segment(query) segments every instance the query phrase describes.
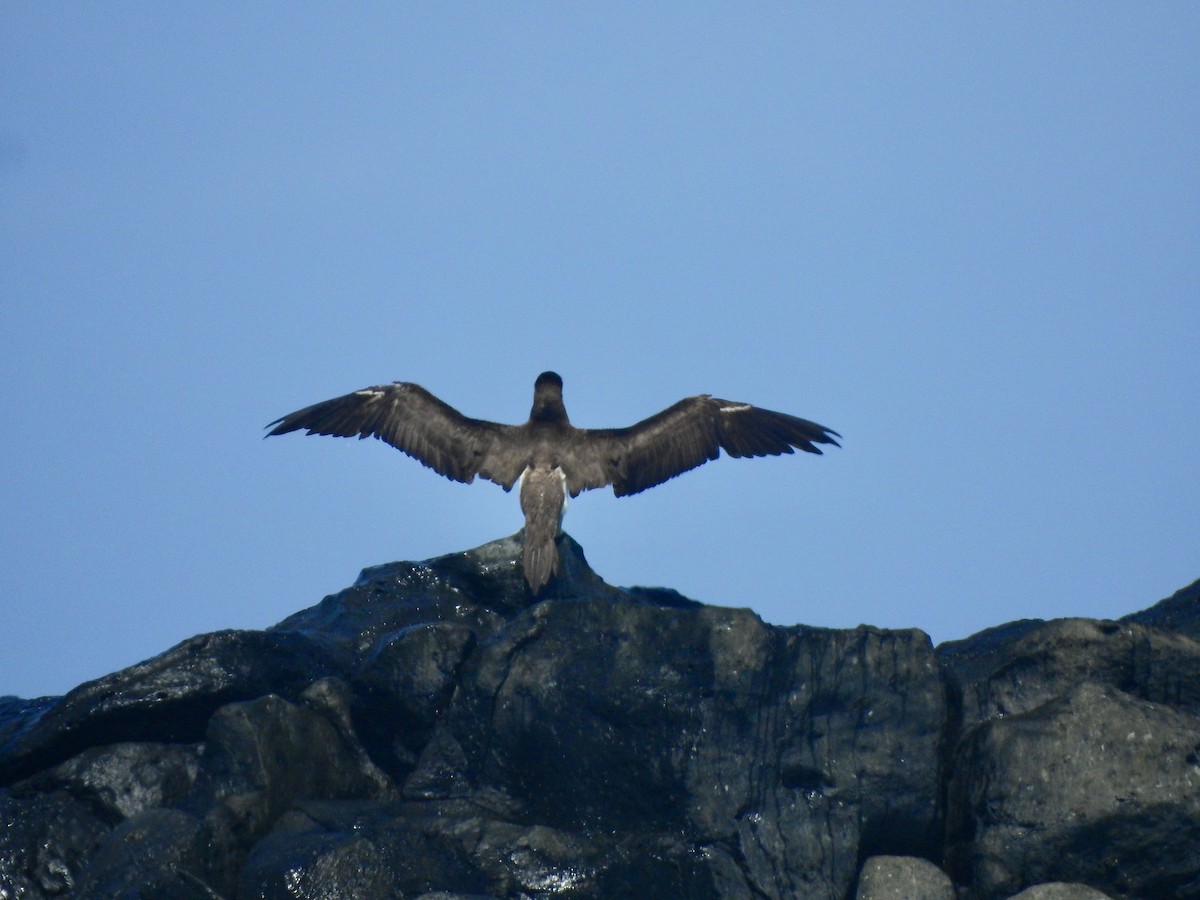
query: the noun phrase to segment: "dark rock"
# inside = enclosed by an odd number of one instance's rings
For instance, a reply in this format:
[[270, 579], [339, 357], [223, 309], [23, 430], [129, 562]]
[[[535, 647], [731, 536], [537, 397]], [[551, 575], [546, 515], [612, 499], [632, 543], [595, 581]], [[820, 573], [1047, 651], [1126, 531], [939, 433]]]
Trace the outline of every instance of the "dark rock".
[[67, 759], [91, 747], [120, 742], [195, 742], [202, 739], [209, 715], [226, 703], [254, 698], [270, 692], [293, 697], [318, 678], [330, 673], [328, 659], [313, 642], [298, 633], [229, 631], [194, 637], [150, 660], [76, 688], [35, 715], [25, 715], [0, 751], [0, 785]]
[[58, 704], [60, 697], [43, 697], [29, 700], [9, 695], [0, 697], [0, 753], [14, 741], [18, 735], [32, 728], [35, 722], [48, 710]]
[[447, 707], [463, 663], [477, 643], [477, 632], [465, 625], [452, 622], [438, 622], [426, 625], [414, 625], [381, 638], [357, 670], [353, 684], [359, 698], [357, 724], [363, 742], [394, 777], [406, 777], [415, 766], [418, 754], [427, 743], [435, 724]]
[[74, 758], [14, 786], [14, 791], [23, 795], [60, 790], [81, 800], [113, 822], [136, 815], [147, 808], [176, 805], [191, 791], [199, 769], [200, 746], [190, 744], [156, 744], [131, 742], [98, 747], [87, 750]]
[[925, 634], [864, 628], [842, 632], [768, 627], [749, 611], [711, 608], [665, 609], [607, 599], [540, 603], [482, 644], [464, 667], [451, 706], [405, 787], [406, 796], [424, 798], [485, 796], [511, 816], [568, 831], [683, 832], [693, 845], [722, 847], [738, 860], [753, 889], [767, 896], [843, 896], [854, 879], [858, 855], [878, 847], [935, 852], [940, 844], [936, 794], [944, 712], [939, 673]]
[[194, 791], [181, 805], [203, 819], [209, 853], [208, 875], [217, 890], [232, 890], [235, 872], [250, 849], [299, 798], [373, 798], [389, 795], [390, 781], [371, 763], [349, 729], [344, 689], [339, 683], [319, 682], [302, 695], [303, 704], [295, 704], [274, 695], [223, 707], [211, 717], [206, 737], [203, 765]]
[[[403, 859], [395, 846], [378, 844], [370, 838], [349, 833], [331, 834], [319, 832], [307, 834], [272, 834], [259, 841], [240, 874], [237, 897], [258, 900], [290, 900], [294, 898], [373, 897], [408, 896], [407, 892], [401, 893], [405, 872], [395, 864]], [[417, 854], [415, 860], [423, 863], [428, 860], [429, 849], [425, 847], [407, 847], [403, 849]]]
[[985, 720], [1023, 713], [1060, 696], [1084, 682], [1107, 684], [1130, 695], [1200, 715], [1200, 641], [1140, 625], [1082, 619], [1065, 619], [1042, 623], [1021, 630], [983, 655], [972, 658], [968, 664], [939, 650], [939, 657], [948, 661], [961, 677], [963, 720], [965, 730]]
[[[934, 650], [919, 630], [772, 628], [749, 611], [708, 607], [662, 588], [617, 589], [600, 581], [569, 536], [560, 538], [562, 572], [535, 604], [521, 574], [519, 535], [465, 553], [368, 569], [353, 586], [263, 632], [225, 632], [193, 638], [144, 663], [84, 685], [61, 698], [0, 701], [0, 897], [255, 898], [418, 896], [429, 900], [534, 897], [830, 898], [860, 896], [949, 896], [933, 862], [946, 858], [966, 900], [991, 900], [1054, 878], [1097, 886], [1113, 896], [1200, 897], [1200, 849], [1188, 831], [1200, 814], [1189, 779], [1200, 779], [1200, 652], [1192, 639], [1143, 624], [1076, 620], [1014, 623]], [[1187, 628], [1189, 597], [1179, 595], [1147, 621]]]
[[949, 876], [931, 862], [917, 857], [875, 856], [867, 860], [860, 873], [856, 900], [955, 900], [956, 893]]
[[[1149, 790], [1132, 796], [1121, 793], [1129, 775], [1154, 771], [1177, 786], [1200, 774], [1187, 759], [1192, 750], [1184, 724], [1200, 716], [1200, 643], [1185, 636], [1134, 623], [1129, 616], [1123, 623], [1079, 619], [1013, 623], [937, 649], [951, 679], [952, 717], [962, 738], [957, 755], [952, 758], [948, 805], [947, 857], [956, 878], [974, 885], [974, 897], [1001, 897], [1054, 878], [1085, 882], [1120, 897], [1156, 895], [1139, 893], [1147, 886], [1168, 887], [1190, 897], [1185, 886], [1200, 873], [1200, 865], [1173, 859], [1192, 850], [1172, 838], [1161, 842], [1158, 829], [1144, 827], [1148, 807], [1163, 804], [1164, 823], [1189, 813], [1187, 804]], [[1183, 755], [1178, 760], [1146, 753], [1156, 763], [1150, 770], [1114, 749], [1116, 738], [1141, 728], [1148, 716]], [[1108, 840], [1119, 843], [1123, 856], [1140, 860], [1122, 878], [1112, 873], [1113, 863], [1098, 850]], [[1053, 790], [1040, 790], [1046, 771], [1061, 772]], [[1105, 722], [1110, 729], [1100, 752], [1092, 742]], [[1070, 865], [1053, 861], [1058, 851], [1072, 856]], [[1056, 766], [1031, 770], [1038, 760]]]
[[1200, 866], [1200, 791], [1200, 717], [1137, 699], [1103, 684], [1083, 683], [1057, 699], [1024, 713], [990, 720], [969, 734], [958, 751], [949, 785], [947, 862], [958, 881], [973, 884], [975, 898], [1004, 898], [1027, 886], [1053, 881], [1083, 882], [1118, 898], [1193, 896], [1183, 889], [1193, 884]]
[[0, 791], [0, 897], [33, 898], [61, 895], [73, 889], [86, 862], [105, 839], [113, 824], [94, 813], [85, 805], [62, 790], [17, 797], [6, 791]]
[[301, 896], [329, 896], [321, 892], [336, 883], [339, 895], [379, 896], [381, 885], [408, 896], [487, 897], [561, 896], [580, 897], [754, 897], [733, 859], [721, 849], [689, 846], [676, 835], [619, 835], [575, 832], [496, 819], [478, 805], [461, 801], [408, 802], [387, 804], [308, 803], [282, 820], [273, 833], [257, 844], [242, 873], [239, 897], [291, 898], [287, 885], [303, 885]]
[[992, 627], [961, 640], [944, 642], [936, 648], [937, 657], [954, 672], [962, 683], [971, 684], [984, 679], [1006, 662], [1011, 654], [1012, 648], [1022, 637], [1044, 625], [1046, 620], [1036, 619], [1025, 619]]
[[1200, 579], [1183, 588], [1173, 595], [1145, 610], [1125, 616], [1120, 621], [1150, 626], [1200, 640]]
[[[270, 632], [294, 632], [307, 636], [336, 654], [347, 671], [405, 629], [437, 623], [459, 624], [483, 639], [534, 602], [520, 569], [521, 545], [519, 534], [466, 551], [423, 562], [396, 562], [364, 569], [352, 587], [325, 598], [320, 604], [292, 615], [272, 628]], [[615, 597], [625, 593], [603, 582], [588, 566], [580, 546], [565, 533], [559, 540], [561, 574], [539, 596], [543, 598], [570, 596]]]
[[73, 895], [78, 898], [141, 898], [145, 900], [207, 900], [220, 897], [201, 879], [205, 859], [204, 833], [201, 823], [194, 817], [180, 810], [156, 808], [147, 810], [117, 826], [89, 862]]

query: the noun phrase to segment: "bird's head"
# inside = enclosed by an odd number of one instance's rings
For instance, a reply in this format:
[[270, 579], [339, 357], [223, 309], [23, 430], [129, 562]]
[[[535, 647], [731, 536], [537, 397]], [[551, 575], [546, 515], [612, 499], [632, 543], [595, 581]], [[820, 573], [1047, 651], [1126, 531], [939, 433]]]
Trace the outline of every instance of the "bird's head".
[[562, 391], [563, 383], [561, 377], [556, 373], [548, 371], [540, 374], [536, 380], [533, 404], [531, 412], [531, 420], [552, 420], [567, 421], [567, 416], [562, 398]]

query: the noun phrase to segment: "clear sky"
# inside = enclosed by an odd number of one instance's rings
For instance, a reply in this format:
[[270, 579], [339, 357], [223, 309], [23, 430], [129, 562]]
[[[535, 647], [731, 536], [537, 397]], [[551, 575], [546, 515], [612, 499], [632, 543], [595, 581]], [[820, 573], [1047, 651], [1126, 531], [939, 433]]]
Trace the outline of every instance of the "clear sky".
[[561, 372], [574, 425], [621, 427], [699, 392], [797, 414], [841, 431], [845, 448], [824, 455], [713, 463], [632, 499], [594, 491], [572, 500], [565, 526], [610, 583], [668, 585], [707, 603], [751, 607], [771, 623], [924, 628], [937, 643], [1020, 617], [1117, 616], [1147, 606], [1200, 576], [1200, 7], [1193, 3], [824, 4], [544, 3], [45, 3], [0, 4], [0, 594], [3, 604], [0, 694], [53, 694], [153, 655], [198, 631], [265, 627], [351, 583], [364, 566], [460, 551], [512, 533], [522, 524], [516, 497], [489, 483], [453, 484], [379, 442], [262, 434], [265, 423], [299, 407], [381, 381], [415, 380], [472, 417], [524, 422], [538, 372]]

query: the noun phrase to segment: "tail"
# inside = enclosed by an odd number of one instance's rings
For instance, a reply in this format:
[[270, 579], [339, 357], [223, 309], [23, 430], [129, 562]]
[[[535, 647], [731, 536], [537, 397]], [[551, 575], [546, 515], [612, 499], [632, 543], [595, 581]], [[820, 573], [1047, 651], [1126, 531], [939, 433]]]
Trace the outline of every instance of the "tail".
[[565, 484], [560, 470], [528, 469], [522, 477], [520, 492], [521, 507], [525, 515], [523, 566], [525, 578], [535, 597], [550, 581], [558, 571], [559, 557], [556, 542], [565, 505]]

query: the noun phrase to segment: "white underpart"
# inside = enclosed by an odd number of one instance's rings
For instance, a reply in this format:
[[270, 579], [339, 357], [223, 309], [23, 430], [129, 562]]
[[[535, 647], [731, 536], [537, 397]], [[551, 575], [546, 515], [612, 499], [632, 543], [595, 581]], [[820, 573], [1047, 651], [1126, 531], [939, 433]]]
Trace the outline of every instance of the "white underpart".
[[[559, 523], [560, 527], [567, 508], [570, 497], [569, 491], [566, 484], [566, 476], [561, 467], [554, 467], [556, 468], [552, 471], [558, 475], [562, 486], [563, 499], [562, 508], [559, 515]], [[528, 466], [518, 478], [515, 487], [519, 496], [522, 483], [525, 476], [529, 471]]]

